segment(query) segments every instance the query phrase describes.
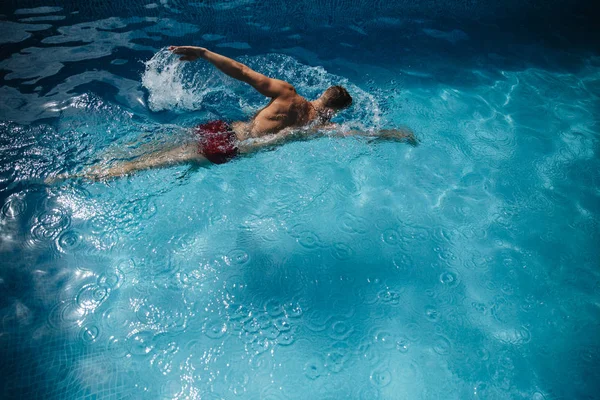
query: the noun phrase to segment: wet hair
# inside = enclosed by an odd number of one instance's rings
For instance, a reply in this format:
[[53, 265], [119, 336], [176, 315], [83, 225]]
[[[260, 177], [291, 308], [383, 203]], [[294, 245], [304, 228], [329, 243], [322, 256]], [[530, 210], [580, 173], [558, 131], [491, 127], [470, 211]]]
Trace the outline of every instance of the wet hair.
[[352, 104], [352, 98], [348, 92], [344, 87], [340, 86], [331, 86], [322, 94], [323, 102], [324, 106], [330, 108], [337, 110], [346, 108]]

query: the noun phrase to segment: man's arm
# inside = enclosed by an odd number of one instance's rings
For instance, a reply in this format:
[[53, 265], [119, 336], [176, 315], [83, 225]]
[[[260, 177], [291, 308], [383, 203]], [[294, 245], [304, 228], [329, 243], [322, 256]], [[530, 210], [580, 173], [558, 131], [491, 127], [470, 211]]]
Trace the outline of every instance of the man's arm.
[[342, 133], [343, 136], [350, 136], [355, 135], [369, 137], [378, 140], [384, 140], [404, 142], [412, 146], [416, 146], [420, 143], [410, 128], [404, 127], [394, 129], [384, 129], [377, 131], [367, 133], [362, 131], [352, 130], [347, 131]]
[[336, 137], [360, 136], [377, 140], [383, 140], [396, 141], [406, 143], [412, 146], [417, 146], [419, 142], [410, 129], [405, 127], [398, 129], [385, 129], [378, 131], [369, 132], [354, 130], [344, 130], [338, 124], [329, 123], [306, 129], [301, 129], [287, 128], [277, 133], [268, 135], [258, 138], [254, 138], [239, 142], [238, 147], [239, 152], [246, 154], [255, 152], [263, 149], [276, 147], [288, 142], [294, 141], [305, 140], [312, 138], [325, 136]]
[[359, 136], [380, 140], [384, 140], [404, 142], [412, 146], [416, 146], [420, 143], [410, 128], [404, 126], [399, 128], [391, 129], [383, 129], [376, 131], [364, 131], [352, 129], [348, 130], [334, 123], [328, 123], [326, 124], [320, 125], [313, 128], [314, 133], [318, 132], [325, 135], [342, 137], [355, 136]]
[[299, 131], [295, 131], [291, 128], [286, 128], [279, 132], [273, 134], [269, 134], [258, 138], [253, 138], [247, 139], [238, 143], [238, 151], [243, 154], [253, 153], [267, 148], [271, 148], [279, 146], [285, 143], [297, 140], [306, 139], [306, 135]]
[[185, 61], [193, 61], [202, 58], [208, 61], [224, 73], [235, 79], [248, 83], [264, 96], [274, 98], [287, 95], [295, 94], [295, 90], [292, 85], [284, 81], [270, 78], [255, 71], [243, 64], [229, 58], [200, 47], [188, 46], [170, 46], [169, 50], [178, 55], [181, 55], [180, 60]]

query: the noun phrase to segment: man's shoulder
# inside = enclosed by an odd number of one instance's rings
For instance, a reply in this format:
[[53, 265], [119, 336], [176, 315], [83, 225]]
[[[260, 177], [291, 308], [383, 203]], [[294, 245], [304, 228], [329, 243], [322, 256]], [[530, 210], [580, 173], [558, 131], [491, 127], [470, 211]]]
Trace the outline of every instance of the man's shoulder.
[[294, 86], [288, 82], [282, 80], [276, 79], [272, 79], [275, 83], [277, 86], [277, 91], [279, 92], [279, 96], [277, 97], [292, 97], [296, 95], [298, 95]]

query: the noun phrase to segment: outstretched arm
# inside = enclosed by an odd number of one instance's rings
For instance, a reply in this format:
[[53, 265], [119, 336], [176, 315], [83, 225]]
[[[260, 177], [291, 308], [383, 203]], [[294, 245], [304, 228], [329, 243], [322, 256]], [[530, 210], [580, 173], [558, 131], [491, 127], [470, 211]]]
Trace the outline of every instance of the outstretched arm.
[[205, 48], [190, 46], [170, 46], [169, 50], [178, 55], [181, 55], [180, 60], [185, 61], [194, 61], [200, 58], [207, 60], [224, 73], [233, 78], [247, 83], [254, 87], [256, 90], [265, 96], [273, 98], [282, 96], [295, 94], [295, 90], [292, 85], [284, 81], [270, 78], [255, 71], [245, 65], [234, 60], [216, 53], [210, 51]]
[[354, 130], [345, 130], [336, 124], [326, 124], [307, 129], [298, 129], [288, 128], [274, 134], [266, 135], [262, 137], [254, 139], [248, 139], [238, 144], [238, 150], [242, 153], [249, 154], [267, 148], [276, 147], [288, 142], [294, 141], [305, 140], [316, 137], [327, 136], [341, 137], [356, 136], [382, 140], [396, 141], [406, 143], [412, 146], [417, 146], [419, 142], [410, 129], [405, 127], [397, 129], [385, 129], [378, 131], [369, 132]]
[[355, 135], [373, 138], [374, 139], [381, 140], [398, 141], [406, 143], [412, 146], [417, 146], [419, 143], [412, 130], [406, 127], [400, 127], [402, 128], [390, 129], [384, 129], [377, 131], [370, 132], [366, 132], [354, 130], [347, 131], [342, 133], [343, 136], [350, 136]]
[[340, 126], [334, 123], [329, 123], [325, 125], [317, 126], [316, 130], [330, 136], [337, 136], [341, 137], [354, 136], [360, 136], [380, 140], [398, 141], [407, 143], [412, 146], [416, 146], [420, 143], [410, 128], [404, 126], [399, 128], [375, 130], [370, 131], [352, 130], [344, 129]]

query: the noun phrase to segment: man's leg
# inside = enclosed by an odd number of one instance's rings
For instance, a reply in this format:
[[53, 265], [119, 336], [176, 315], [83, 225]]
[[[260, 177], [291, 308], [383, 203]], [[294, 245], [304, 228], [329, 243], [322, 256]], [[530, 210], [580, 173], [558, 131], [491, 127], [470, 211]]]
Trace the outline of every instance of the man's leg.
[[173, 148], [166, 149], [143, 155], [131, 161], [109, 166], [101, 165], [96, 165], [88, 169], [81, 173], [72, 175], [66, 174], [46, 179], [46, 183], [52, 183], [56, 181], [71, 178], [83, 178], [95, 180], [107, 179], [120, 176], [128, 175], [137, 171], [168, 166], [189, 162], [204, 163], [208, 163], [207, 159], [199, 153], [197, 145], [193, 143], [189, 143], [184, 145]]
[[198, 146], [192, 142], [181, 146], [148, 154], [143, 155], [131, 161], [111, 166], [105, 170], [100, 166], [93, 167], [84, 173], [84, 177], [92, 179], [103, 179], [126, 175], [142, 170], [163, 167], [189, 162], [196, 162], [198, 163], [207, 162], [206, 158], [198, 153]]

